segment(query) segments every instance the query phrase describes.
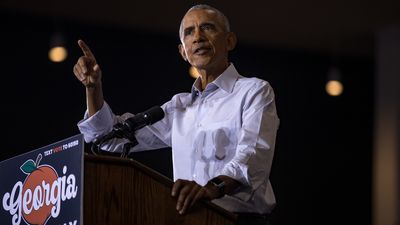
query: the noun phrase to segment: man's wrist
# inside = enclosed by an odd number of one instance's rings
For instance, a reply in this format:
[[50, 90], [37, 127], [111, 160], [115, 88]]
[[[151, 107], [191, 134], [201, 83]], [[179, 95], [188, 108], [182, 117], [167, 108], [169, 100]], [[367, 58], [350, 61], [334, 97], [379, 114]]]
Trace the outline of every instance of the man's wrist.
[[226, 185], [224, 180], [223, 180], [218, 177], [214, 177], [213, 179], [209, 180], [209, 182], [208, 183], [213, 186], [212, 187], [216, 188], [216, 189], [218, 193], [216, 198], [220, 198], [224, 196], [225, 194], [225, 185]]

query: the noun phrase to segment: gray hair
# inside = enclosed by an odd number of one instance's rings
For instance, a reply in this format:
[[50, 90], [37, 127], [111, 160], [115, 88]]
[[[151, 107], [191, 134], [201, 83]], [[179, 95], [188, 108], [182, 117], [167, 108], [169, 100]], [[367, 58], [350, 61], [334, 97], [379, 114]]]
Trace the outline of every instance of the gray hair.
[[[186, 15], [190, 12], [194, 10], [210, 10], [214, 12], [222, 19], [223, 25], [225, 32], [230, 32], [230, 26], [228, 18], [220, 11], [217, 9], [213, 7], [206, 4], [199, 4], [191, 7], [185, 14]], [[180, 24], [179, 31], [179, 36], [182, 41], [183, 23], [183, 19], [182, 19]]]

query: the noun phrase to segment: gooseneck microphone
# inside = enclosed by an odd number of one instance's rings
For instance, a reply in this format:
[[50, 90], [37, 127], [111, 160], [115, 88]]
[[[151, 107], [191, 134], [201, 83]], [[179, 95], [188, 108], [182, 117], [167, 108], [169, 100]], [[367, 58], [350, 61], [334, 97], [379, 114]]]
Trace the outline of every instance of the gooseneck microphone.
[[[131, 142], [125, 144], [121, 157], [126, 157], [128, 153], [130, 148], [138, 144], [138, 143], [135, 137], [135, 131], [136, 131], [148, 125], [150, 125], [164, 118], [165, 114], [161, 107], [157, 106], [153, 106], [153, 107], [141, 113], [139, 113], [127, 119], [121, 123], [118, 123], [113, 126], [113, 130], [109, 133], [99, 139], [96, 140], [92, 146], [97, 146], [97, 154], [103, 143], [113, 138], [126, 138]], [[92, 152], [95, 153], [93, 150], [92, 148]]]

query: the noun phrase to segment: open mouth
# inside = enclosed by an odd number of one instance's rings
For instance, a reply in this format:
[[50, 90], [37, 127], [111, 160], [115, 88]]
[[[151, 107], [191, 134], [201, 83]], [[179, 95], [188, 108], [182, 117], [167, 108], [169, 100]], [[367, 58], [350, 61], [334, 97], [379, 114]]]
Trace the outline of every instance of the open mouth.
[[206, 54], [211, 51], [211, 48], [209, 47], [200, 47], [196, 49], [195, 48], [194, 54], [198, 55], [202, 55]]

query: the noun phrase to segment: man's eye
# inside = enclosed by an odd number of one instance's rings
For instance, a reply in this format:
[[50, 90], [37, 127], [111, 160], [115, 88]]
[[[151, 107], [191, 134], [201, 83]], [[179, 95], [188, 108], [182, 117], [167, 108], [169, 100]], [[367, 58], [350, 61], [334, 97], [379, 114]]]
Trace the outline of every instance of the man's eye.
[[193, 33], [193, 29], [189, 29], [184, 31], [184, 36], [187, 36]]
[[211, 25], [203, 25], [202, 28], [204, 30], [211, 30], [212, 29]]

